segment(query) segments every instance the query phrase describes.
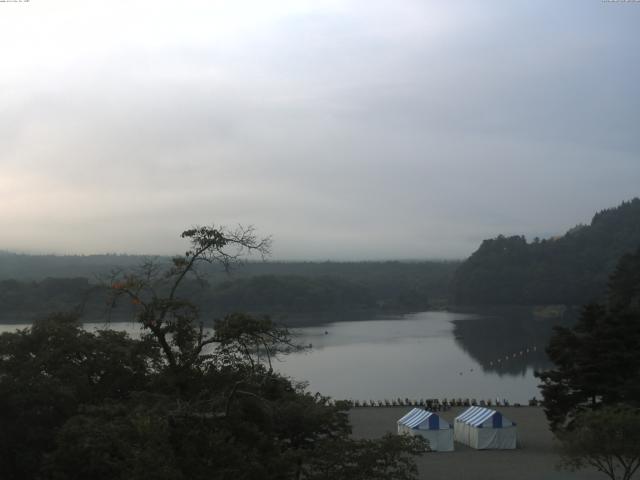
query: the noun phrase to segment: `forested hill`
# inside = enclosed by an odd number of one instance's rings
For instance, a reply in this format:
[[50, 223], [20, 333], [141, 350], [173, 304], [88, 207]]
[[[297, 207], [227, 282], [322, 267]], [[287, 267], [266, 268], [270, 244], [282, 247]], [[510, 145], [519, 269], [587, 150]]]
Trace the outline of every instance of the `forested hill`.
[[[226, 275], [220, 267], [205, 269], [201, 272], [205, 282], [187, 281], [179, 293], [197, 305], [205, 317], [239, 310], [270, 314], [289, 313], [310, 313], [365, 310], [413, 311], [442, 306], [449, 301], [449, 284], [459, 262], [431, 261], [395, 262], [253, 262], [236, 267], [230, 275]], [[67, 311], [82, 307], [86, 317], [97, 321], [106, 314], [106, 291], [98, 286], [98, 280], [114, 268], [129, 270], [140, 264], [145, 257], [111, 255], [99, 256], [31, 256], [0, 253], [0, 322], [25, 322], [54, 311]], [[168, 258], [159, 257], [158, 262], [168, 262]]]
[[461, 305], [532, 305], [559, 304], [580, 305], [595, 300], [600, 300], [605, 296], [608, 278], [623, 255], [634, 252], [640, 245], [640, 199], [635, 198], [614, 208], [596, 213], [590, 225], [578, 225], [561, 237], [529, 242], [522, 236], [505, 237], [501, 236], [483, 242], [477, 251], [461, 264], [453, 277], [453, 294], [455, 303]]

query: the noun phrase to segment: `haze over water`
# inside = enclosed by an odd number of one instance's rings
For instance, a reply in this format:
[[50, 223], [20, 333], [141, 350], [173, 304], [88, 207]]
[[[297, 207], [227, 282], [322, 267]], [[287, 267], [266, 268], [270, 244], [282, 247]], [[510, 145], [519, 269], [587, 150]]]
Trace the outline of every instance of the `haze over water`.
[[[296, 343], [313, 346], [306, 351], [281, 357], [274, 365], [278, 371], [296, 380], [308, 382], [310, 391], [340, 399], [366, 400], [440, 398], [506, 399], [512, 402], [524, 403], [534, 396], [540, 398], [534, 371], [550, 366], [543, 351], [551, 329], [551, 322], [506, 317], [485, 317], [479, 315], [432, 311], [405, 315], [382, 316], [356, 321], [343, 321], [294, 329]], [[111, 328], [125, 330], [136, 337], [140, 331], [137, 323], [110, 323]], [[29, 325], [0, 325], [0, 331], [12, 331]], [[87, 329], [105, 328], [105, 323], [85, 323]]]

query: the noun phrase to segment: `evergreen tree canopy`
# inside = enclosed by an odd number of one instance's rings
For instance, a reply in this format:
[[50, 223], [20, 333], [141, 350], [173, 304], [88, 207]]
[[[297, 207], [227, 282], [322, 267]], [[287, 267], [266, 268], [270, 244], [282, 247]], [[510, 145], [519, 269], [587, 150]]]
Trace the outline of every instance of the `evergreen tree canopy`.
[[523, 236], [506, 237], [501, 235], [494, 239], [486, 240], [456, 271], [453, 282], [454, 301], [458, 304], [476, 305], [499, 304], [522, 305], [559, 304], [579, 305], [602, 300], [606, 292], [607, 280], [622, 255], [634, 252], [640, 245], [640, 199], [636, 198], [615, 208], [598, 212], [588, 226], [580, 225], [571, 229], [562, 237], [528, 243]]
[[553, 429], [558, 431], [571, 426], [574, 418], [582, 411], [606, 405], [626, 404], [640, 407], [640, 311], [637, 307], [637, 297], [640, 286], [638, 271], [640, 259], [640, 249], [635, 255], [624, 255], [611, 278], [610, 301], [608, 307], [592, 304], [585, 307], [577, 324], [572, 328], [557, 328], [546, 351], [556, 368], [537, 374], [543, 382], [541, 388], [544, 398], [545, 411]]

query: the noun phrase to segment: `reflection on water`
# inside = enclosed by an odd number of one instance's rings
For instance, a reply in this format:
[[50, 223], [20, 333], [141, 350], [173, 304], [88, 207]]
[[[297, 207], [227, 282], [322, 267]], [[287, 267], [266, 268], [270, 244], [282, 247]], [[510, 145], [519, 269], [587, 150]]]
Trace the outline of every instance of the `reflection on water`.
[[481, 367], [485, 372], [494, 372], [500, 375], [525, 375], [529, 369], [538, 370], [543, 370], [551, 367], [551, 363], [545, 353], [545, 348], [548, 343], [555, 325], [569, 326], [574, 320], [568, 317], [562, 320], [554, 319], [538, 319], [532, 316], [527, 312], [515, 311], [511, 312], [506, 311], [500, 316], [483, 316], [477, 319], [455, 320], [453, 332], [457, 345], [472, 357]]
[[[296, 342], [305, 345], [312, 344], [312, 350], [283, 357], [275, 366], [279, 371], [297, 380], [308, 381], [310, 389], [338, 399], [377, 400], [397, 398], [471, 398], [484, 399], [505, 398], [515, 402], [524, 402], [539, 394], [533, 371], [549, 367], [544, 351], [553, 323], [516, 315], [483, 317], [479, 315], [444, 312], [423, 312], [417, 314], [394, 316], [383, 316], [362, 320], [330, 323], [296, 329]], [[113, 323], [111, 327], [127, 331], [134, 336], [139, 334], [140, 328], [134, 323]], [[0, 325], [0, 332], [13, 330], [20, 325]], [[104, 323], [84, 324], [88, 329], [105, 328]]]
[[467, 397], [481, 399], [506, 398], [512, 401], [524, 402], [533, 397], [540, 397], [533, 371], [549, 367], [544, 349], [552, 330], [553, 321], [541, 321], [522, 316], [491, 317], [447, 312], [425, 312], [393, 318], [379, 318], [367, 321], [334, 323], [300, 329], [298, 339], [300, 343], [313, 345], [313, 349], [305, 354], [296, 354], [283, 360], [278, 369], [294, 378], [308, 380], [311, 389], [338, 398], [351, 398], [360, 400], [394, 398]]

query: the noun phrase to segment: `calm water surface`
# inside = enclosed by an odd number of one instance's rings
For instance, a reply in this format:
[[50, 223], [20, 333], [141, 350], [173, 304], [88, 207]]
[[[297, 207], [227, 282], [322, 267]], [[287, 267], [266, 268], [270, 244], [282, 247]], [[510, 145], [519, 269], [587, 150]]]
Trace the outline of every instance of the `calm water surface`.
[[[378, 400], [397, 398], [468, 398], [486, 399], [505, 398], [513, 402], [524, 402], [535, 396], [540, 398], [534, 371], [550, 366], [544, 354], [544, 348], [551, 331], [552, 322], [527, 319], [492, 317], [446, 312], [424, 312], [410, 315], [378, 317], [368, 320], [329, 323], [296, 329], [296, 342], [312, 346], [311, 350], [282, 357], [273, 367], [296, 380], [307, 381], [312, 392], [318, 391], [337, 399]], [[139, 331], [138, 326], [130, 323], [112, 323], [111, 328], [127, 330], [135, 336]], [[0, 325], [0, 331], [10, 331], [27, 325]], [[87, 329], [104, 328], [104, 323], [86, 323]]]
[[525, 321], [441, 312], [425, 312], [394, 318], [383, 318], [366, 321], [333, 323], [321, 326], [300, 329], [300, 342], [314, 345], [309, 352], [285, 357], [279, 365], [280, 371], [294, 378], [308, 380], [310, 389], [337, 398], [367, 399], [469, 397], [489, 399], [506, 398], [513, 402], [524, 402], [535, 396], [540, 397], [533, 371], [551, 366], [543, 353], [552, 326], [544, 321], [528, 327]]

